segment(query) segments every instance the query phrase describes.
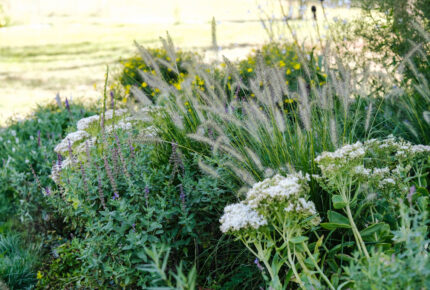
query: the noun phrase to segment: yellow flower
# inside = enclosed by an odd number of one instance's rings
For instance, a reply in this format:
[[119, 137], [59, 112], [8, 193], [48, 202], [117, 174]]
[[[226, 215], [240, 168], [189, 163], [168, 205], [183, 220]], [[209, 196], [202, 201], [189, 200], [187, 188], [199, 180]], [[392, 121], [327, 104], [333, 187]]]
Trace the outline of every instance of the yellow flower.
[[43, 274], [39, 271], [37, 273], [37, 279], [39, 280], [43, 278]]
[[255, 97], [255, 94], [253, 93], [251, 93], [251, 97]]
[[156, 75], [156, 71], [154, 70], [152, 70], [151, 73], [155, 76]]
[[322, 76], [325, 78], [327, 78], [327, 74], [323, 73]]
[[296, 70], [299, 70], [301, 66], [301, 64], [299, 63], [295, 63], [297, 64], [294, 64], [293, 68]]
[[127, 85], [126, 88], [125, 93], [127, 96], [130, 92], [131, 85]]
[[318, 85], [322, 86], [327, 82], [323, 81], [318, 83], [320, 84]]
[[288, 80], [284, 83], [287, 85], [289, 85], [289, 81]]
[[281, 67], [285, 67], [285, 65], [286, 65], [284, 61], [280, 60], [282, 61], [279, 61], [279, 66]]
[[155, 92], [158, 93], [160, 92], [160, 89], [159, 88], [155, 88]]
[[125, 97], [122, 99], [122, 103], [125, 103], [123, 104], [127, 103], [127, 97]]
[[181, 84], [180, 83], [176, 83], [172, 85], [174, 85], [174, 86], [177, 90], [181, 90]]
[[184, 106], [189, 106], [190, 105], [188, 101], [187, 100], [184, 104], [186, 105]]
[[224, 67], [222, 68], [226, 67], [226, 64], [225, 63], [221, 63], [221, 67]]
[[288, 68], [286, 72], [286, 75], [290, 75], [292, 72], [290, 68]]
[[93, 86], [96, 91], [97, 86], [96, 82], [95, 84], [94, 82]]
[[142, 82], [141, 86], [144, 88], [147, 87], [147, 83], [146, 82]]
[[247, 71], [248, 72], [250, 73], [254, 70], [252, 68], [248, 68]]
[[288, 104], [290, 104], [294, 102], [294, 99], [285, 99], [284, 102]]

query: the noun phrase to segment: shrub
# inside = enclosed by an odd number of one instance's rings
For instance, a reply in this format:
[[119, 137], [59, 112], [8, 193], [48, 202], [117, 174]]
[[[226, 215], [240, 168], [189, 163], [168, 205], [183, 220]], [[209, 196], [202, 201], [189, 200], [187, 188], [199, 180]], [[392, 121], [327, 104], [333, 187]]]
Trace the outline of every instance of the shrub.
[[0, 132], [0, 161], [2, 165], [0, 172], [0, 222], [2, 223], [12, 216], [17, 216], [21, 221], [34, 220], [36, 227], [40, 221], [49, 220], [52, 215], [44, 197], [48, 188], [55, 186], [49, 177], [52, 165], [51, 161], [57, 157], [53, 148], [62, 137], [73, 120], [85, 116], [89, 110], [78, 104], [60, 108], [56, 105], [48, 105], [37, 109], [32, 117], [26, 120], [18, 122], [11, 122], [8, 127]]
[[[63, 153], [68, 157], [60, 163], [60, 169], [55, 174], [59, 189], [49, 196], [50, 202], [65, 219], [74, 237], [71, 242], [58, 247], [59, 258], [54, 257], [43, 273], [45, 279], [40, 282], [40, 286], [58, 284], [58, 277], [69, 277], [62, 287], [71, 282], [74, 286], [91, 287], [148, 287], [154, 282], [149, 274], [138, 269], [149, 269], [145, 265], [149, 264], [148, 249], [152, 246], [167, 244], [171, 249], [168, 263], [188, 268], [195, 264], [198, 273], [204, 273], [197, 282], [203, 284], [215, 279], [218, 273], [211, 274], [216, 264], [211, 264], [216, 259], [231, 261], [232, 257], [228, 256], [219, 257], [214, 251], [219, 247], [218, 242], [220, 234], [216, 226], [219, 215], [226, 202], [234, 198], [231, 194], [233, 185], [201, 174], [196, 166], [197, 158], [184, 159], [180, 150], [175, 143], [168, 145], [159, 144], [155, 147], [145, 142], [145, 134], [146, 118], [132, 118], [132, 128], [117, 126], [128, 118], [127, 113], [101, 122], [91, 120], [99, 120], [103, 118], [103, 113], [97, 118], [90, 117], [78, 123], [78, 127], [86, 132], [97, 139], [91, 143], [79, 140], [75, 142], [70, 138], [69, 152]], [[75, 256], [80, 257], [80, 264], [63, 265], [73, 260]], [[87, 144], [82, 151], [77, 150], [81, 144]], [[110, 115], [113, 111], [107, 111], [104, 115]], [[67, 166], [63, 166], [65, 160], [69, 160]], [[109, 127], [116, 128], [108, 133]], [[81, 126], [84, 122], [88, 126]]]

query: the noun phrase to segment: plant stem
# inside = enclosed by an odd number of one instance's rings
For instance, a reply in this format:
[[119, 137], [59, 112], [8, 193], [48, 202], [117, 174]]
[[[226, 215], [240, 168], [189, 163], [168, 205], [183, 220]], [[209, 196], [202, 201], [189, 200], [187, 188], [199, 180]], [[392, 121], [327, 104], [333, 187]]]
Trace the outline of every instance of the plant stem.
[[314, 258], [312, 254], [306, 244], [307, 243], [303, 243], [305, 250], [311, 259], [316, 268], [322, 277], [326, 282], [330, 288], [330, 289], [334, 290], [335, 289], [331, 282], [330, 281], [327, 277], [323, 272]]
[[288, 242], [287, 245], [287, 257], [294, 274], [301, 288], [305, 289], [304, 285], [301, 279], [300, 278], [295, 266], [295, 264], [292, 258], [291, 254], [291, 250]]
[[361, 246], [362, 250], [367, 258], [369, 259], [370, 257], [367, 250], [364, 242], [359, 232], [353, 219], [351, 211], [349, 205], [347, 205], [346, 208], [346, 212], [351, 226], [355, 237], [358, 245]]

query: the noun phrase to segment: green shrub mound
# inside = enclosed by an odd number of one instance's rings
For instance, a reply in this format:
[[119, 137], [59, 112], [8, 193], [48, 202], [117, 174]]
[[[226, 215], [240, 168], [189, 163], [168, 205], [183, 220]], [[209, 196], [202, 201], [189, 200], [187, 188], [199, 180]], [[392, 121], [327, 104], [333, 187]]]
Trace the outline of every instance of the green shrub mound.
[[[138, 48], [142, 56], [127, 60], [108, 101], [107, 92], [98, 110], [73, 105], [40, 107], [33, 119], [11, 125], [1, 132], [0, 208], [2, 212], [0, 248], [0, 279], [10, 287], [114, 289], [384, 289], [425, 289], [430, 287], [428, 247], [430, 147], [426, 133], [429, 92], [425, 74], [417, 72], [418, 79], [399, 82], [382, 80], [366, 71], [353, 70], [327, 47], [324, 55], [292, 45], [270, 43], [240, 62], [203, 63], [200, 57], [187, 52], [176, 51], [168, 38], [161, 49]], [[17, 267], [21, 276], [11, 279], [10, 267]], [[392, 93], [393, 84], [401, 88], [401, 94]], [[19, 236], [9, 234], [17, 231], [24, 232]], [[30, 259], [30, 252], [36, 253], [36, 258]], [[28, 243], [29, 251], [22, 250]]]

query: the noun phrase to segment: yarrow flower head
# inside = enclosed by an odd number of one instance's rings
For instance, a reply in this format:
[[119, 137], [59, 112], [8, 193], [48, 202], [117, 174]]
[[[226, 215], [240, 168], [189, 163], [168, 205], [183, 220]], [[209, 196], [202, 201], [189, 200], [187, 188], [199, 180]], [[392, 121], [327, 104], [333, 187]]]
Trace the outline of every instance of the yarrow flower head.
[[361, 142], [357, 142], [354, 144], [347, 144], [333, 152], [324, 152], [319, 155], [314, 161], [318, 164], [322, 171], [334, 171], [346, 166], [356, 166], [361, 163], [364, 156], [366, 152], [365, 148]]
[[72, 146], [76, 143], [80, 141], [89, 137], [91, 136], [86, 132], [81, 130], [78, 130], [78, 131], [70, 133], [53, 149], [56, 153], [64, 155], [68, 153], [69, 149], [69, 143]]
[[293, 174], [289, 174], [286, 178], [278, 174], [271, 178], [268, 178], [255, 184], [247, 193], [246, 202], [251, 208], [264, 208], [275, 202], [277, 203], [288, 202], [305, 196], [309, 189], [307, 182], [309, 179], [309, 175], [303, 175], [301, 172]]
[[96, 124], [100, 117], [99, 115], [95, 115], [85, 118], [82, 119], [77, 122], [77, 129], [82, 131], [86, 130], [94, 124]]
[[221, 225], [220, 228], [223, 233], [231, 232], [235, 232], [246, 229], [253, 229], [255, 230], [262, 226], [267, 225], [267, 220], [261, 215], [253, 209], [248, 205], [244, 203], [237, 203], [229, 205], [224, 208], [224, 214], [220, 220]]

